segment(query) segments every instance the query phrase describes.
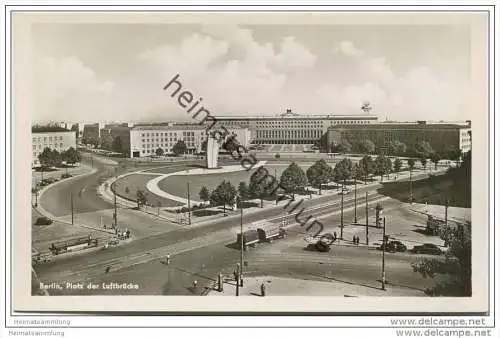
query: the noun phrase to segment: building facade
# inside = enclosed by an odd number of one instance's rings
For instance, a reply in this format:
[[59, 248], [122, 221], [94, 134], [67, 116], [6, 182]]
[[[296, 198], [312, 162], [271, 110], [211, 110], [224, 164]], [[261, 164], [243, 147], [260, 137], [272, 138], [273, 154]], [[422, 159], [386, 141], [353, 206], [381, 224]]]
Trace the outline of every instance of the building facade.
[[251, 143], [258, 144], [314, 144], [318, 142], [323, 135], [325, 135], [329, 127], [338, 125], [343, 126], [365, 125], [373, 123], [377, 121], [377, 116], [367, 114], [361, 115], [299, 115], [294, 113], [289, 109], [284, 113], [275, 117], [266, 116], [256, 117], [243, 116], [241, 117], [227, 117], [221, 116], [215, 117], [218, 123], [228, 128], [234, 127], [249, 128], [251, 135]]
[[[130, 157], [142, 157], [155, 155], [158, 148], [162, 149], [164, 153], [169, 154], [173, 153], [173, 148], [176, 143], [181, 140], [185, 142], [189, 154], [201, 153], [203, 142], [207, 140], [207, 130], [205, 126], [198, 124], [168, 124], [166, 125], [136, 125], [130, 131]], [[232, 127], [234, 128], [226, 128], [229, 133], [228, 137], [233, 134], [236, 136], [236, 140], [244, 147], [248, 147], [250, 142], [250, 131], [246, 128]]]
[[76, 131], [49, 131], [45, 132], [32, 132], [32, 167], [37, 167], [41, 165], [38, 159], [38, 155], [43, 152], [44, 148], [49, 148], [52, 150], [56, 150], [60, 153], [72, 147], [76, 149]]
[[420, 121], [413, 123], [381, 123], [365, 125], [340, 125], [329, 127], [326, 140], [328, 146], [340, 144], [344, 140], [348, 142], [352, 145], [364, 140], [369, 140], [374, 143], [376, 152], [387, 153], [389, 146], [392, 141], [398, 141], [404, 143], [409, 150], [414, 149], [416, 145], [423, 141], [427, 141], [435, 152], [446, 152], [459, 149], [463, 152], [468, 152], [471, 148], [471, 128], [470, 121], [463, 123], [427, 123], [424, 121]]

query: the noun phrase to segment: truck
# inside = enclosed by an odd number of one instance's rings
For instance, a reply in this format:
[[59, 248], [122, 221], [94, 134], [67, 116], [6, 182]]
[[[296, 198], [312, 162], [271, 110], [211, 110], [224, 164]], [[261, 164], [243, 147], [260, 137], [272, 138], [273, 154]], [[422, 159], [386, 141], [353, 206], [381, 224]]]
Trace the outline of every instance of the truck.
[[98, 244], [98, 240], [90, 235], [88, 236], [75, 238], [59, 242], [53, 243], [49, 248], [50, 252], [55, 255], [66, 252], [82, 250], [83, 249], [91, 247], [96, 247]]
[[279, 224], [268, 222], [263, 222], [258, 226], [257, 230], [260, 242], [272, 242], [272, 240], [277, 239], [282, 239], [286, 237], [286, 230]]
[[[243, 233], [243, 246], [245, 250], [248, 245], [253, 246], [256, 245], [254, 244], [259, 242], [259, 235], [257, 230], [256, 229], [252, 229], [244, 232]], [[237, 236], [237, 241], [238, 247], [241, 247], [241, 237], [242, 237], [240, 233], [238, 233]]]

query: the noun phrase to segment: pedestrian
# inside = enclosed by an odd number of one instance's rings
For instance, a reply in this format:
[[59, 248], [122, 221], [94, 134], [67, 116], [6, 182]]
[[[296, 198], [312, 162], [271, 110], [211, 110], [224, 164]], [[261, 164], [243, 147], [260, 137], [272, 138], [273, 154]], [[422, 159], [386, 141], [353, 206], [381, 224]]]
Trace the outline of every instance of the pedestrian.
[[263, 283], [261, 283], [261, 296], [264, 297], [266, 292], [265, 284]]
[[109, 273], [110, 269], [109, 265], [107, 268], [106, 266], [105, 272], [106, 274]]
[[170, 263], [170, 254], [167, 254], [166, 259], [166, 264], [169, 265]]
[[337, 239], [337, 234], [338, 233], [334, 232], [333, 239], [334, 243]]
[[234, 270], [233, 273], [234, 279], [237, 284], [238, 282], [238, 274], [236, 270]]
[[193, 289], [195, 290], [197, 287], [197, 282], [198, 284], [197, 280], [194, 280], [193, 283]]
[[355, 243], [356, 245], [356, 236], [353, 236], [353, 241], [352, 239], [354, 245]]
[[360, 239], [358, 235], [356, 238], [356, 245], [360, 245], [359, 244]]

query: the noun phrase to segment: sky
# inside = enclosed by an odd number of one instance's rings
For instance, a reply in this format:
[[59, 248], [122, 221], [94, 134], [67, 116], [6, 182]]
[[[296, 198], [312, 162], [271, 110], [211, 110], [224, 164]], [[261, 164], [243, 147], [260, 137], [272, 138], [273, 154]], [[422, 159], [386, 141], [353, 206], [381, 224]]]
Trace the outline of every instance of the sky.
[[186, 110], [162, 88], [177, 74], [184, 90], [189, 90], [196, 99], [202, 97], [204, 106], [214, 116], [275, 116], [289, 109], [298, 114], [363, 114], [359, 107], [367, 100], [373, 108], [371, 113], [383, 120], [411, 121], [418, 120], [436, 120], [455, 121], [469, 119], [470, 57], [470, 38], [468, 25], [204, 25], [194, 24], [69, 24], [39, 23], [32, 26], [32, 83], [34, 90], [33, 121], [62, 121], [101, 122], [120, 121], [133, 122], [190, 120]]

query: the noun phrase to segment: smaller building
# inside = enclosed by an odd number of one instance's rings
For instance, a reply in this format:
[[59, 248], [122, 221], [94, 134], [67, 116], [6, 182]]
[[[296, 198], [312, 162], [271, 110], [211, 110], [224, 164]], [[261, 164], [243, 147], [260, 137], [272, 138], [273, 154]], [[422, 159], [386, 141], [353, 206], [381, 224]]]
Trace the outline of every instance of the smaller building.
[[417, 144], [427, 141], [435, 152], [443, 153], [455, 150], [460, 150], [464, 153], [471, 150], [471, 128], [470, 121], [462, 123], [428, 123], [424, 120], [410, 123], [374, 123], [366, 125], [340, 125], [329, 127], [326, 140], [328, 146], [340, 144], [342, 141], [346, 141], [353, 145], [364, 140], [369, 140], [374, 143], [376, 152], [387, 153], [391, 142], [396, 141], [404, 143], [409, 151], [413, 150]]
[[71, 131], [61, 128], [61, 131], [40, 131], [44, 129], [33, 129], [36, 131], [32, 131], [32, 167], [39, 167], [40, 163], [38, 159], [38, 155], [43, 152], [44, 148], [49, 148], [52, 150], [56, 150], [61, 153], [72, 147], [76, 150], [76, 131]]
[[[201, 152], [203, 143], [208, 139], [206, 126], [198, 124], [180, 124], [166, 123], [168, 124], [144, 125], [135, 125], [130, 131], [130, 157], [140, 157], [151, 156], [156, 154], [157, 149], [162, 149], [165, 154], [172, 154], [174, 145], [181, 140], [185, 142], [188, 154], [195, 154]], [[227, 128], [228, 133], [227, 137], [235, 135], [238, 142], [244, 147], [248, 147], [250, 143], [250, 131], [246, 128]]]
[[100, 130], [99, 123], [95, 123], [93, 124], [85, 124], [83, 128], [83, 132], [82, 141], [83, 143], [88, 144], [95, 142], [96, 144], [99, 140], [100, 136]]

